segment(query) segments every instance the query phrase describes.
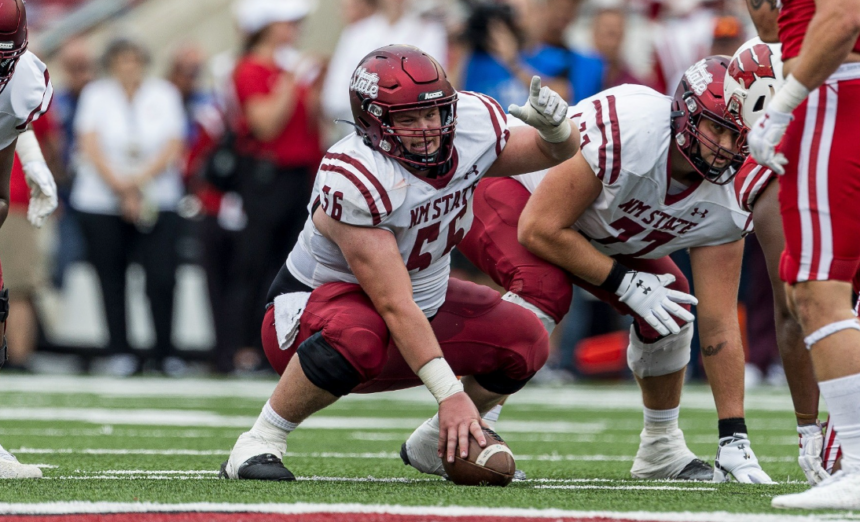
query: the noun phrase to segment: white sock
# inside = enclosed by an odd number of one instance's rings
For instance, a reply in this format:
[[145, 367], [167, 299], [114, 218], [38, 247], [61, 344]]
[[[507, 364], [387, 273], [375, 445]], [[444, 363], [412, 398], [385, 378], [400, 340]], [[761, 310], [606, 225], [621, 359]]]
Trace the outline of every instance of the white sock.
[[846, 377], [820, 382], [819, 387], [822, 395], [829, 410], [831, 421], [836, 427], [843, 454], [842, 461], [842, 468], [847, 470], [860, 471], [860, 373]]
[[678, 423], [680, 407], [676, 407], [671, 409], [661, 410], [656, 410], [643, 407], [645, 429], [646, 433], [664, 433], [678, 429]]
[[487, 424], [491, 429], [494, 429], [495, 425], [499, 418], [503, 405], [499, 404], [488, 411], [482, 418]]
[[288, 421], [275, 412], [268, 401], [267, 401], [260, 415], [254, 424], [250, 431], [270, 441], [282, 444], [286, 444], [286, 438], [299, 424]]

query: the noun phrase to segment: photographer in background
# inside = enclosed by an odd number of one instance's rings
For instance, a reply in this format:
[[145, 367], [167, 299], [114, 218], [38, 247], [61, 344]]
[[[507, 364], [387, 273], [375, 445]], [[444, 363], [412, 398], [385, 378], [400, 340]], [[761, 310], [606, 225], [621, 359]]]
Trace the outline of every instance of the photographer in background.
[[502, 3], [474, 3], [466, 24], [463, 37], [471, 50], [463, 66], [463, 89], [482, 93], [494, 97], [504, 108], [528, 95], [529, 84], [533, 75], [539, 75], [544, 83], [567, 100], [571, 98], [572, 88], [568, 78], [570, 73], [567, 51], [546, 45], [541, 40], [544, 29], [553, 13], [546, 9], [547, 0], [508, 0]]

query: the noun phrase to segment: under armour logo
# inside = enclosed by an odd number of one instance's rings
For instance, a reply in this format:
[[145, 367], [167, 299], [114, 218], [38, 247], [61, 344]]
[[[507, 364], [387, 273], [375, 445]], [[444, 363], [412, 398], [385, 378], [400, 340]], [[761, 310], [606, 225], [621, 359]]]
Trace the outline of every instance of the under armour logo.
[[750, 454], [745, 452], [744, 454], [744, 458], [745, 460], [749, 460], [751, 458]]
[[[651, 288], [650, 287], [646, 287], [642, 289], [643, 292], [646, 296], [651, 290]], [[642, 288], [644, 283], [643, 282], [640, 278], [636, 286], [638, 288]]]
[[470, 176], [474, 174], [474, 175], [478, 176], [479, 172], [476, 164], [473, 164], [471, 168], [466, 174], [464, 178], [464, 180], [468, 180]]
[[702, 211], [699, 211], [698, 207], [693, 208], [692, 216], [700, 215], [703, 218], [705, 218], [709, 211], [709, 210], [706, 209]]

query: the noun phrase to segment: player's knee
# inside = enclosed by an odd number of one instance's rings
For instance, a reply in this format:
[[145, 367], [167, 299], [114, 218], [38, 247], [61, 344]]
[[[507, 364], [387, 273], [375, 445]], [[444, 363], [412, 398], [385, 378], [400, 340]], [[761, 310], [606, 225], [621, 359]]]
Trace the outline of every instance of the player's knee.
[[347, 394], [360, 383], [371, 380], [380, 374], [387, 359], [387, 337], [380, 337], [376, 332], [360, 328], [356, 328], [351, 331], [344, 331], [344, 338], [349, 341], [349, 359], [325, 339], [322, 332], [318, 332], [307, 339], [298, 347], [297, 352], [302, 369], [306, 376], [314, 385], [339, 397]]
[[476, 382], [490, 392], [507, 395], [517, 392], [525, 386], [528, 382], [547, 361], [549, 354], [549, 339], [546, 330], [536, 321], [530, 320], [510, 331], [514, 332], [507, 347], [511, 356], [503, 358], [505, 364], [491, 372], [474, 376]]
[[639, 338], [633, 327], [631, 327], [630, 339], [627, 352], [628, 366], [635, 375], [640, 378], [661, 376], [674, 373], [686, 367], [690, 360], [691, 343], [693, 335], [693, 329], [692, 324], [685, 324], [679, 333], [667, 336], [652, 342], [647, 343]]
[[566, 314], [569, 309], [572, 298], [572, 285], [564, 271], [548, 264], [544, 266], [537, 266], [517, 269], [511, 281], [509, 291], [519, 296], [539, 309], [557, 324]]
[[836, 281], [809, 281], [793, 285], [791, 292], [791, 298], [792, 312], [804, 331], [808, 332], [816, 326], [832, 322], [834, 317], [841, 316], [847, 310], [851, 309], [850, 290], [848, 284]]

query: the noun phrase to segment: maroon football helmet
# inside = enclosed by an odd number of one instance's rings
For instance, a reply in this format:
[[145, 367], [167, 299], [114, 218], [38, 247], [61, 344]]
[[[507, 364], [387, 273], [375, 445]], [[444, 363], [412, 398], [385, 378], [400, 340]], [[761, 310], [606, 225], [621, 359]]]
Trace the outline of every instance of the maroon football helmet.
[[[362, 59], [352, 77], [350, 84], [350, 100], [356, 131], [372, 149], [415, 168], [423, 170], [443, 165], [450, 160], [453, 154], [453, 139], [456, 123], [457, 94], [447, 79], [445, 71], [434, 59], [416, 47], [404, 45], [390, 45], [375, 50]], [[430, 108], [438, 107], [442, 126], [421, 130], [393, 126], [392, 115], [399, 112]], [[422, 137], [427, 145], [435, 136], [440, 138], [440, 147], [431, 154], [411, 154], [403, 145], [400, 137]]]
[[28, 43], [28, 36], [26, 16], [26, 11], [22, 0], [14, 0], [10, 1], [0, 1], [0, 92], [11, 79], [17, 62], [27, 49]]
[[[728, 115], [723, 92], [723, 84], [730, 60], [728, 56], [714, 55], [701, 60], [689, 68], [684, 74], [675, 93], [671, 111], [673, 137], [679, 150], [699, 174], [712, 183], [723, 185], [730, 182], [739, 169], [746, 157], [745, 139], [746, 135], [744, 128]], [[737, 134], [737, 153], [727, 149], [701, 133], [698, 127], [704, 117]], [[706, 162], [701, 154], [701, 147], [706, 147], [715, 153], [714, 157], [710, 162]], [[720, 157], [730, 160], [721, 168], [715, 164]]]

